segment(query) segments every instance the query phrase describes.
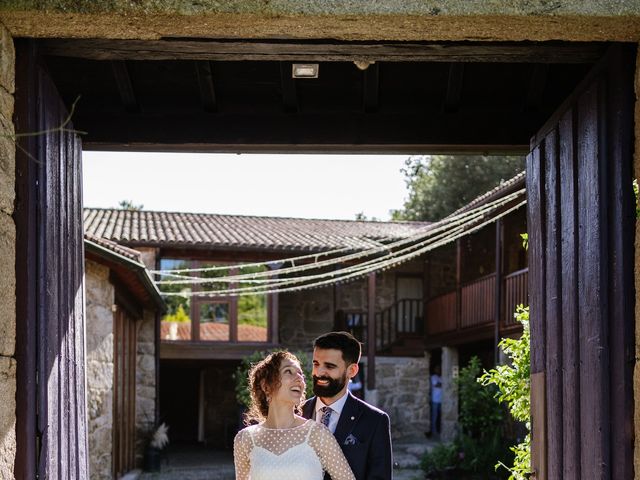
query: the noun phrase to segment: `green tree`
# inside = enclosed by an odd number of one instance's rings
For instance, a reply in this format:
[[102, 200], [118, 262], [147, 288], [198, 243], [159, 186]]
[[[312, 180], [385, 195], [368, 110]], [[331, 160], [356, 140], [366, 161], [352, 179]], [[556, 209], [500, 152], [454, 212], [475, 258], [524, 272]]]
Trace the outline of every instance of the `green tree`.
[[514, 176], [525, 169], [524, 157], [515, 156], [458, 156], [437, 155], [433, 156], [417, 156], [409, 157], [403, 170], [409, 194], [403, 209], [391, 211], [393, 220], [412, 220], [435, 221], [440, 220], [480, 195], [488, 191]]
[[124, 210], [139, 211], [143, 210], [144, 206], [143, 204], [137, 205], [134, 204], [132, 200], [123, 200], [118, 203], [119, 208]]

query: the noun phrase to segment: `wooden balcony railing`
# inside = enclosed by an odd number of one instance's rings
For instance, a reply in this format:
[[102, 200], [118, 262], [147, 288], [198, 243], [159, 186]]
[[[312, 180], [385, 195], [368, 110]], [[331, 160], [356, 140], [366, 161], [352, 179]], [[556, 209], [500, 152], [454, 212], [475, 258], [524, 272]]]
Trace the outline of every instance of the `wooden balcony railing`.
[[[422, 299], [402, 299], [383, 310], [375, 314], [375, 336], [376, 352], [381, 352], [387, 349], [403, 336], [418, 335], [422, 336], [424, 332], [424, 317], [423, 313], [424, 303]], [[368, 344], [368, 313], [363, 311], [346, 313], [346, 328], [364, 344]]]
[[493, 322], [495, 319], [495, 274], [490, 274], [466, 285], [461, 288], [461, 312], [460, 327], [465, 328], [477, 326]]
[[505, 286], [504, 301], [505, 308], [503, 321], [505, 325], [512, 325], [516, 324], [514, 315], [517, 305], [523, 304], [528, 305], [528, 269], [522, 269], [505, 276]]
[[[433, 298], [428, 301], [426, 306], [427, 334], [431, 335], [486, 325], [495, 322], [496, 277], [494, 273], [462, 286], [459, 299], [456, 290]], [[502, 283], [502, 302], [500, 315], [501, 325], [505, 327], [515, 325], [513, 314], [517, 304], [528, 304], [528, 269], [523, 269], [505, 276]], [[460, 319], [457, 318], [457, 301], [460, 301]]]
[[435, 334], [457, 329], [456, 328], [456, 291], [436, 297], [427, 303], [427, 334]]

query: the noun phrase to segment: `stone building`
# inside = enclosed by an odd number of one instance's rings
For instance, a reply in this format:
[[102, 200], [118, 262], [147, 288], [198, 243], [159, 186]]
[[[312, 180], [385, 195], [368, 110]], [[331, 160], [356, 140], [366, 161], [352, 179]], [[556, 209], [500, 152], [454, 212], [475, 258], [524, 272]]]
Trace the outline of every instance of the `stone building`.
[[[639, 107], [637, 46], [640, 39], [640, 1], [557, 0], [469, 2], [464, 0], [337, 2], [140, 1], [80, 2], [73, 0], [7, 0], [0, 7], [0, 253], [0, 474], [4, 478], [86, 478], [87, 463], [82, 279], [84, 275], [78, 132], [61, 128], [81, 89], [91, 100], [85, 81], [96, 87], [112, 78], [108, 95], [98, 89], [98, 101], [78, 104], [74, 124], [83, 135], [84, 148], [170, 149], [196, 151], [505, 152], [529, 154], [527, 183], [529, 192], [530, 278], [534, 428], [533, 468], [539, 478], [632, 478], [640, 463], [638, 437], [637, 309], [634, 271], [638, 265], [631, 178], [638, 176]], [[289, 62], [321, 63], [321, 71], [345, 72], [324, 97], [310, 104], [325, 113], [305, 117], [314, 82], [301, 85], [291, 80]], [[210, 63], [226, 63], [227, 72], [250, 68], [224, 85], [242, 90], [253, 79], [269, 92], [261, 98], [255, 84], [235, 98], [245, 102], [231, 115], [215, 115], [234, 95], [217, 91]], [[152, 106], [139, 101], [130, 74], [142, 73], [144, 100], [171, 71], [173, 67], [191, 77], [195, 90], [181, 97], [183, 83], [174, 81]], [[53, 81], [46, 73], [46, 56], [55, 57], [49, 66], [72, 75]], [[262, 66], [280, 81], [274, 89], [258, 77]], [[129, 69], [128, 63], [147, 60], [161, 70]], [[263, 115], [267, 97], [278, 102], [277, 115]], [[76, 68], [81, 57], [99, 70]], [[341, 101], [349, 106], [338, 114], [331, 110]], [[559, 269], [559, 252], [570, 262]], [[497, 86], [490, 96], [479, 86]], [[197, 104], [188, 113], [182, 99]], [[366, 67], [364, 75], [346, 69]], [[175, 107], [168, 116], [160, 107]]]
[[138, 252], [110, 241], [85, 234], [86, 338], [88, 433], [90, 479], [94, 480], [118, 478], [138, 466], [150, 432], [156, 427], [156, 318], [166, 307]]
[[[229, 448], [240, 425], [238, 409], [233, 388], [220, 389], [219, 385], [233, 385], [233, 374], [241, 359], [255, 351], [282, 348], [310, 353], [313, 338], [334, 328], [351, 329], [361, 341], [366, 338], [370, 279], [364, 278], [320, 288], [236, 297], [219, 295], [212, 298], [197, 292], [207, 288], [186, 284], [177, 288], [195, 293], [190, 297], [168, 297], [169, 311], [160, 323], [159, 358], [160, 418], [169, 424], [173, 442], [202, 442], [215, 448]], [[319, 220], [97, 209], [85, 209], [85, 231], [141, 252], [149, 265], [161, 270], [219, 268], [222, 275], [243, 273], [243, 264], [265, 263], [257, 270], [290, 266], [284, 259], [295, 258], [300, 265], [363, 252], [370, 256], [369, 249], [414, 236], [429, 227], [429, 223]], [[369, 400], [391, 410], [393, 436], [422, 436], [428, 429], [428, 364], [423, 342], [423, 261], [419, 257], [387, 271], [373, 274], [376, 321], [385, 318], [384, 332], [393, 330], [389, 341], [378, 338], [374, 357], [393, 356], [393, 363], [375, 364], [376, 389], [372, 384], [365, 394]], [[397, 313], [413, 317], [405, 328], [399, 327]], [[179, 307], [187, 318], [174, 318]], [[341, 261], [328, 269], [344, 267]], [[162, 276], [160, 280], [171, 280], [171, 276]], [[368, 358], [363, 358], [363, 366], [368, 365]]]

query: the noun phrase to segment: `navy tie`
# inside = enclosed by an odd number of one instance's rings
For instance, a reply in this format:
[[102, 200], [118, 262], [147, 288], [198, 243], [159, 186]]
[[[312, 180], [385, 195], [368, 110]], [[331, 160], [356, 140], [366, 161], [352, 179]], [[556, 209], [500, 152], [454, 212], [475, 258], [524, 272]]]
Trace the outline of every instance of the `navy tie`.
[[326, 406], [321, 408], [322, 414], [321, 421], [322, 425], [323, 423], [328, 429], [331, 416], [333, 410], [330, 407]]

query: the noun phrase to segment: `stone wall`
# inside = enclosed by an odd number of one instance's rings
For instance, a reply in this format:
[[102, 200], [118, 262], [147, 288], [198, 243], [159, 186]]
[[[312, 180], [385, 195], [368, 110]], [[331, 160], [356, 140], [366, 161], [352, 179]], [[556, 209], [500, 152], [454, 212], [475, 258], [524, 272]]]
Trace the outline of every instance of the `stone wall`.
[[[389, 414], [393, 439], [425, 439], [424, 434], [429, 430], [430, 416], [430, 406], [429, 357], [427, 356], [421, 358], [403, 357], [376, 357], [376, 391], [365, 391], [365, 400], [380, 408]], [[362, 366], [366, 373], [367, 365], [366, 357], [363, 357]]]
[[[640, 240], [640, 222], [636, 222], [635, 263], [635, 279], [636, 291], [635, 316], [636, 320], [635, 333], [635, 353], [636, 365], [634, 375], [634, 388], [635, 410], [634, 420], [635, 430], [635, 438], [640, 440], [640, 363], [637, 362], [640, 357], [640, 300], [638, 292], [640, 291]], [[638, 55], [636, 61], [635, 90], [636, 97], [635, 108], [635, 144], [634, 167], [634, 178], [640, 179], [640, 69], [640, 44], [638, 47]], [[635, 447], [634, 464], [635, 472], [640, 472], [640, 441], [635, 441]]]
[[291, 292], [279, 294], [279, 340], [282, 345], [291, 349], [311, 350], [312, 342], [316, 337], [331, 330], [333, 324], [334, 308], [333, 287], [314, 289], [298, 292]]
[[156, 371], [155, 348], [155, 313], [145, 309], [142, 319], [137, 322], [137, 355], [136, 378], [136, 452], [138, 465], [142, 460], [142, 455], [148, 439], [150, 430], [156, 423], [155, 413], [156, 397]]
[[453, 347], [443, 347], [442, 352], [442, 379], [443, 399], [441, 414], [441, 437], [443, 441], [453, 441], [457, 433], [458, 427], [458, 390], [456, 380], [458, 375], [459, 367], [458, 350]]
[[113, 307], [115, 295], [113, 286], [109, 281], [109, 268], [88, 260], [85, 263], [86, 315], [86, 342], [88, 429], [90, 479], [95, 480], [107, 480], [112, 478], [113, 413], [114, 344]]
[[[334, 322], [334, 318], [336, 310], [366, 312], [368, 307], [368, 279], [364, 278], [331, 287], [279, 294], [279, 329], [280, 343], [289, 348], [310, 350], [313, 339], [317, 336], [332, 330]], [[396, 275], [401, 274], [414, 274], [422, 272], [422, 261], [408, 262], [400, 269], [386, 272], [376, 275], [376, 311], [380, 311], [395, 303]]]
[[15, 279], [15, 225], [12, 218], [15, 194], [15, 145], [12, 137], [14, 130], [12, 119], [14, 104], [14, 87], [15, 55], [12, 38], [6, 28], [0, 23], [0, 132], [0, 207], [0, 478], [12, 480], [16, 449], [16, 438], [15, 434], [16, 410], [15, 398], [16, 390], [15, 330], [16, 324]]

